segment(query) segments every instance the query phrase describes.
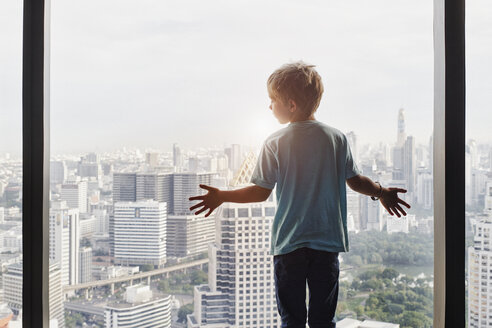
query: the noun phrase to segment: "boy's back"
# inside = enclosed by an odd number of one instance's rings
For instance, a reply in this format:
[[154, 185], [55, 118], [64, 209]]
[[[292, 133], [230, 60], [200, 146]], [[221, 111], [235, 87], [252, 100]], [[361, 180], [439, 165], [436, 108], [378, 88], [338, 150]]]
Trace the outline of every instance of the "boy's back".
[[271, 135], [265, 142], [252, 177], [251, 182], [261, 187], [271, 189], [277, 184], [276, 191], [278, 206], [272, 228], [271, 255], [285, 254], [302, 247], [332, 252], [348, 252], [348, 239], [346, 219], [346, 179], [360, 174], [353, 160], [347, 140], [343, 133], [316, 120], [306, 120], [291, 123], [286, 127]]
[[[208, 191], [207, 195], [191, 197], [190, 200], [201, 200], [189, 210], [198, 209], [196, 215], [208, 210], [207, 216], [224, 202], [248, 203], [266, 200], [276, 184], [278, 206], [272, 228], [271, 253], [273, 257], [276, 300], [283, 327], [304, 327], [308, 318], [310, 328], [336, 327], [334, 318], [337, 304], [339, 269], [338, 253], [348, 251], [348, 239], [346, 223], [346, 183], [354, 190], [379, 200], [391, 215], [407, 215], [401, 206], [411, 207], [396, 194], [406, 190], [396, 188], [385, 188], [360, 174], [353, 160], [346, 137], [339, 131], [315, 120], [314, 114], [320, 103], [323, 87], [321, 78], [312, 65], [297, 62], [285, 65], [275, 71], [269, 78], [267, 84], [271, 104], [269, 108], [281, 124], [291, 122], [287, 127], [271, 135], [264, 144], [251, 180], [254, 185], [235, 190], [223, 191], [213, 187], [199, 185]], [[305, 301], [306, 281], [309, 287], [309, 310], [307, 313]]]

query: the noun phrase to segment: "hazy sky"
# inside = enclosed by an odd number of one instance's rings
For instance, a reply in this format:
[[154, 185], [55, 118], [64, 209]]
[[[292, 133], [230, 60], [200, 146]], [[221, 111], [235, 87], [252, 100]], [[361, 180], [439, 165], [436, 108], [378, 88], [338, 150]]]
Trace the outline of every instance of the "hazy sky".
[[[52, 0], [51, 73], [51, 141], [53, 153], [104, 150], [128, 146], [169, 150], [175, 141], [185, 148], [235, 143], [260, 145], [266, 136], [282, 127], [271, 114], [265, 85], [269, 74], [283, 63], [299, 59], [315, 64], [323, 79], [325, 92], [316, 118], [343, 131], [355, 131], [361, 143], [384, 140], [394, 143], [398, 108], [406, 109], [407, 132], [426, 144], [432, 131], [433, 110], [433, 1], [366, 1], [192, 1]], [[487, 0], [471, 1], [467, 2], [468, 136], [492, 142], [490, 131], [492, 116], [489, 105], [492, 88], [492, 22], [492, 6]], [[0, 151], [20, 151], [21, 139], [21, 0], [3, 0], [0, 14]]]

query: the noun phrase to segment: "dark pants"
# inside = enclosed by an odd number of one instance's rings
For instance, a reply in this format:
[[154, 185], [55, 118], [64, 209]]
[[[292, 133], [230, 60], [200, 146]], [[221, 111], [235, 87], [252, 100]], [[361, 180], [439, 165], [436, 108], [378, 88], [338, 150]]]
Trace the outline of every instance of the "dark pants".
[[[310, 328], [319, 328], [336, 327], [334, 319], [337, 303], [338, 294], [339, 264], [337, 252], [329, 252], [303, 247], [286, 254], [274, 255], [274, 265], [277, 306], [282, 322], [281, 328], [306, 328], [306, 316]], [[306, 309], [306, 280], [309, 288], [309, 301], [308, 312]]]

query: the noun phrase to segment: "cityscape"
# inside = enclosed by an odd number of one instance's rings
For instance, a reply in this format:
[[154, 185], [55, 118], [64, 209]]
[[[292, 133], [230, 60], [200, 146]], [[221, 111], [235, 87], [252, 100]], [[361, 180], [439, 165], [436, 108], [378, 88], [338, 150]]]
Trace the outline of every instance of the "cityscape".
[[[248, 145], [233, 144], [216, 148], [184, 149], [174, 142], [172, 152], [124, 147], [118, 151], [55, 156], [50, 161], [49, 270], [50, 327], [214, 327], [281, 327], [275, 299], [273, 260], [269, 254], [271, 225], [276, 211], [275, 192], [266, 202], [246, 204], [225, 203], [210, 216], [193, 215], [188, 197], [203, 193], [198, 184], [205, 184], [224, 189], [232, 189], [247, 185], [256, 163], [257, 149]], [[432, 135], [425, 144], [418, 144], [405, 125], [405, 109], [399, 109], [395, 114], [395, 140], [373, 144], [362, 144], [354, 131], [346, 131], [353, 155], [362, 173], [385, 186], [406, 188], [408, 192], [402, 196], [412, 207], [407, 216], [400, 218], [389, 216], [378, 202], [349, 190], [347, 194], [347, 224], [350, 235], [350, 252], [342, 253], [337, 327], [347, 328], [368, 327], [432, 327], [433, 251], [433, 190]], [[483, 327], [492, 324], [492, 309], [487, 300], [492, 298], [492, 145], [469, 139], [466, 150], [467, 266], [468, 327]], [[1, 266], [0, 323], [14, 327], [22, 327], [22, 161], [5, 153], [0, 155], [0, 262]]]

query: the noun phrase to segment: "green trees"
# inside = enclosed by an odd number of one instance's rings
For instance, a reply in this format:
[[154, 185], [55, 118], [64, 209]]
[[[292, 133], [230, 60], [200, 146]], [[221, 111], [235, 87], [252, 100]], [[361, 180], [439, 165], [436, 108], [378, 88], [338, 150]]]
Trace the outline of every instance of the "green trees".
[[366, 264], [372, 264], [415, 265], [419, 266], [424, 265], [428, 265], [433, 263], [433, 236], [414, 232], [406, 234], [402, 233], [387, 234], [386, 232], [368, 231], [350, 235], [351, 251], [341, 255], [346, 263], [357, 267]]
[[188, 304], [181, 306], [178, 312], [178, 319], [177, 321], [182, 323], [186, 323], [186, 318], [188, 314], [192, 314], [193, 312], [194, 304], [192, 303], [190, 304]]
[[400, 328], [428, 328], [432, 327], [433, 306], [432, 296], [433, 297], [432, 289], [429, 285], [430, 279], [415, 279], [405, 276], [401, 276], [397, 270], [390, 268], [366, 271], [360, 274], [350, 283], [344, 282], [340, 283], [340, 294], [341, 306], [337, 310], [337, 315], [353, 315], [360, 319], [369, 318], [377, 320], [401, 324]]

